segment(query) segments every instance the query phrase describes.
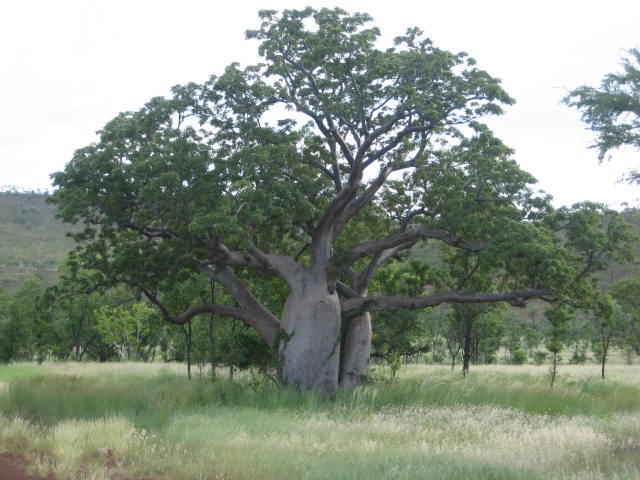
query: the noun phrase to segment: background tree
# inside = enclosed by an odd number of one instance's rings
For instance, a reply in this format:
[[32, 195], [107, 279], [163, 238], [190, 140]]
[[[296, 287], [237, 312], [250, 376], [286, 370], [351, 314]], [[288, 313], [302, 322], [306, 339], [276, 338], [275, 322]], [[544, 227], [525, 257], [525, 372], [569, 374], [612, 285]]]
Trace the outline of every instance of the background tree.
[[[430, 312], [424, 311], [407, 310], [403, 311], [378, 312], [373, 319], [376, 327], [373, 332], [372, 343], [372, 355], [377, 358], [388, 359], [392, 356], [397, 356], [405, 364], [408, 357], [429, 351], [431, 347], [428, 337], [429, 333], [427, 318]], [[373, 293], [394, 290], [400, 295], [412, 296], [421, 294], [426, 286], [430, 281], [430, 270], [428, 264], [413, 258], [420, 253], [411, 252], [406, 260], [388, 265], [380, 271], [371, 289]]]
[[[572, 351], [569, 363], [576, 364], [584, 364], [589, 358], [589, 352], [597, 349], [600, 344], [600, 340], [596, 331], [596, 326], [593, 314], [591, 310], [593, 306], [592, 299], [588, 299], [576, 312], [569, 325], [569, 331], [564, 345]], [[598, 291], [594, 291], [594, 296], [600, 295]]]
[[640, 355], [640, 277], [636, 275], [632, 277], [621, 279], [615, 282], [610, 288], [610, 292], [617, 304], [625, 315], [622, 319], [624, 322], [623, 330], [626, 332], [623, 338], [624, 345], [636, 351], [636, 355]]
[[[607, 153], [622, 146], [629, 146], [636, 149], [640, 148], [640, 51], [636, 48], [628, 51], [628, 55], [622, 62], [623, 72], [605, 75], [599, 88], [587, 86], [581, 86], [573, 90], [563, 100], [568, 106], [577, 108], [582, 113], [582, 119], [589, 129], [596, 133], [596, 142], [592, 147], [598, 149], [598, 156], [601, 162]], [[640, 179], [640, 173], [635, 169], [629, 173], [629, 180], [637, 183]]]
[[102, 306], [109, 305], [111, 301], [115, 304], [131, 299], [132, 295], [121, 287], [108, 293], [102, 285], [102, 275], [99, 271], [88, 268], [74, 250], [67, 252], [66, 256], [59, 268], [59, 281], [49, 289], [54, 301], [54, 317], [53, 326], [56, 343], [53, 354], [60, 359], [68, 359], [70, 355], [77, 363], [88, 357], [104, 361], [112, 357], [115, 353], [112, 346], [105, 342], [97, 329], [96, 311]]
[[45, 360], [54, 342], [52, 324], [52, 318], [51, 299], [47, 293], [41, 280], [37, 278], [25, 280], [14, 294], [5, 298], [0, 313], [0, 360], [6, 362], [12, 360], [36, 360], [40, 363]]
[[553, 387], [557, 374], [557, 369], [560, 359], [559, 354], [563, 349], [564, 343], [569, 332], [569, 325], [574, 313], [573, 309], [565, 303], [556, 302], [544, 310], [549, 323], [549, 326], [547, 334], [546, 347], [551, 354], [551, 378], [550, 383]]
[[450, 357], [451, 370], [453, 371], [455, 368], [456, 359], [462, 350], [465, 334], [464, 324], [461, 320], [461, 316], [457, 315], [455, 309], [449, 308], [447, 313], [445, 327], [443, 333], [446, 347]]
[[613, 262], [631, 262], [634, 258], [634, 248], [638, 241], [638, 237], [635, 233], [632, 225], [624, 220], [623, 216], [618, 212], [608, 208], [604, 205], [592, 202], [582, 202], [569, 207], [563, 207], [553, 214], [546, 217], [555, 231], [564, 239], [564, 244], [570, 256], [569, 259], [576, 271], [574, 286], [593, 287], [595, 279], [590, 283], [581, 282], [593, 273], [603, 271]]
[[93, 344], [99, 341], [99, 335], [95, 328], [96, 323], [95, 312], [101, 304], [101, 297], [99, 293], [95, 292], [90, 294], [67, 295], [59, 296], [56, 301], [55, 310], [54, 328], [56, 339], [56, 344], [54, 352], [55, 356], [60, 359], [67, 359], [71, 355], [74, 361], [81, 362]]
[[158, 320], [157, 310], [144, 302], [136, 302], [131, 305], [118, 305], [114, 306], [106, 305], [99, 308], [95, 313], [97, 321], [96, 328], [103, 340], [113, 346], [122, 360], [132, 359], [139, 361], [148, 359], [148, 348], [155, 348], [149, 341], [153, 336], [153, 332], [158, 330]]
[[501, 346], [504, 347], [508, 356], [507, 360], [513, 364], [522, 364], [526, 362], [527, 358], [527, 354], [522, 347], [525, 334], [529, 326], [511, 312], [500, 312], [498, 319], [503, 330], [502, 342]]
[[605, 377], [605, 365], [609, 348], [613, 337], [617, 329], [615, 312], [613, 300], [611, 296], [607, 294], [596, 297], [593, 301], [591, 311], [599, 339], [599, 348], [595, 350], [600, 354], [601, 372], [601, 376], [604, 381]]
[[[422, 308], [447, 302], [476, 303], [503, 301], [522, 306], [527, 298], [549, 295], [566, 280], [566, 270], [527, 251], [533, 244], [530, 234], [516, 259], [507, 255], [523, 238], [506, 235], [546, 208], [529, 187], [535, 179], [520, 170], [510, 156], [511, 152], [480, 122], [483, 116], [502, 113], [501, 106], [514, 102], [495, 80], [464, 53], [455, 54], [439, 49], [417, 29], [410, 29], [389, 49], [376, 48], [380, 33], [366, 14], [309, 9], [260, 12], [261, 27], [248, 33], [248, 38], [258, 40], [262, 64], [241, 69], [236, 63], [205, 83], [173, 87], [171, 98], [154, 98], [138, 111], [121, 113], [101, 130], [98, 142], [78, 150], [64, 171], [52, 175], [56, 189], [51, 198], [63, 220], [85, 226], [76, 236], [85, 263], [105, 275], [104, 284], [124, 283], [146, 295], [171, 323], [184, 324], [197, 315], [208, 313], [235, 318], [256, 331], [267, 346], [277, 350], [283, 381], [330, 396], [337, 391], [339, 378], [348, 386], [365, 374], [371, 347], [371, 312]], [[487, 264], [502, 272], [502, 280], [487, 291], [441, 289], [428, 295], [402, 296], [393, 291], [369, 293], [377, 271], [397, 258], [399, 253], [429, 239], [472, 253], [494, 248]], [[164, 293], [197, 272], [224, 287], [234, 302], [207, 301], [173, 312], [164, 302]], [[545, 227], [527, 223], [531, 231]]]

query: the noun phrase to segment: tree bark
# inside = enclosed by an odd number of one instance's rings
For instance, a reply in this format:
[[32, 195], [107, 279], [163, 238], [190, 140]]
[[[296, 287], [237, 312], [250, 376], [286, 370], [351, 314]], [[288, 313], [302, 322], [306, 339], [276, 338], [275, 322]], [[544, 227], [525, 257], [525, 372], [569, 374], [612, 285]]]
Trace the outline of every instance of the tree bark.
[[602, 345], [601, 368], [601, 376], [604, 381], [605, 378], [605, 366], [607, 355], [608, 350], [610, 342], [610, 335], [603, 335], [602, 338]]
[[553, 387], [554, 385], [555, 380], [557, 372], [557, 368], [558, 356], [557, 352], [552, 352], [552, 360], [551, 375], [551, 379], [550, 386]]
[[366, 312], [350, 320], [345, 332], [343, 346], [339, 380], [340, 386], [349, 389], [353, 389], [361, 385], [368, 371], [369, 360], [371, 353], [371, 340], [372, 336], [371, 319], [370, 313]]
[[283, 312], [281, 325], [282, 329], [279, 346], [282, 377], [287, 385], [297, 386], [304, 390], [312, 390], [323, 396], [330, 396], [336, 393], [338, 386], [338, 379], [340, 348], [341, 309], [337, 294], [328, 292], [324, 282], [314, 282], [308, 279], [293, 289], [286, 302]]
[[470, 362], [472, 354], [472, 335], [473, 317], [470, 315], [463, 308], [462, 315], [464, 315], [463, 322], [463, 354], [462, 358], [463, 360], [462, 373], [464, 379], [469, 371], [470, 366]]

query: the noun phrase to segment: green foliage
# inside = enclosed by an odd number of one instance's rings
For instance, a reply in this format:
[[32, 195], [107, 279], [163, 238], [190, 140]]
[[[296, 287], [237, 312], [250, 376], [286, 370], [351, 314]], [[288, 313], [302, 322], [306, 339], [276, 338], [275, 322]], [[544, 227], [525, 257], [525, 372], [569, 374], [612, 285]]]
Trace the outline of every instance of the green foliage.
[[564, 303], [556, 302], [544, 310], [549, 323], [549, 329], [547, 335], [547, 339], [546, 348], [551, 352], [556, 354], [562, 351], [564, 345], [564, 341], [567, 339], [569, 332], [569, 323], [573, 317], [573, 309]]
[[551, 386], [554, 385], [557, 374], [557, 367], [561, 360], [560, 353], [563, 349], [570, 331], [570, 322], [574, 314], [573, 308], [564, 303], [556, 302], [544, 310], [549, 323], [549, 328], [547, 334], [546, 348], [551, 354]]
[[41, 280], [35, 278], [25, 281], [13, 295], [0, 300], [0, 361], [5, 362], [13, 360], [31, 360], [35, 359], [41, 362], [46, 358], [47, 353], [53, 342], [51, 299], [47, 294]]
[[527, 361], [527, 355], [525, 351], [519, 346], [518, 346], [512, 350], [511, 355], [511, 363], [515, 365], [522, 365], [526, 363]]
[[534, 363], [537, 365], [541, 365], [545, 363], [547, 359], [548, 355], [548, 352], [544, 351], [535, 351], [534, 354], [533, 359], [534, 357]]
[[[564, 101], [568, 106], [577, 108], [581, 112], [583, 122], [597, 135], [596, 142], [593, 147], [598, 149], [599, 160], [603, 160], [606, 154], [612, 150], [626, 145], [638, 149], [640, 144], [640, 50], [635, 48], [628, 51], [628, 56], [622, 60], [623, 72], [605, 75], [599, 88], [585, 86], [581, 86], [573, 90], [565, 97]], [[630, 180], [638, 182], [638, 173], [633, 170], [630, 174]]]
[[122, 360], [132, 359], [131, 352], [135, 352], [133, 358], [140, 361], [143, 356], [143, 347], [148, 344], [147, 340], [159, 327], [159, 320], [157, 310], [142, 302], [137, 302], [127, 309], [122, 305], [115, 306], [104, 305], [95, 311], [96, 319], [96, 329], [104, 342], [113, 345]]
[[614, 283], [611, 287], [610, 291], [621, 311], [618, 318], [622, 326], [623, 334], [622, 332], [623, 344], [627, 347], [633, 349], [640, 356], [640, 276], [634, 276], [629, 278], [621, 279]]
[[[482, 240], [489, 238], [490, 232], [475, 232], [481, 225], [498, 231], [505, 216], [516, 222], [537, 202], [528, 186], [535, 181], [509, 158], [511, 152], [479, 120], [483, 115], [501, 113], [501, 105], [514, 102], [495, 79], [475, 66], [475, 62], [464, 53], [453, 54], [437, 48], [416, 28], [397, 38], [395, 48], [377, 50], [378, 29], [368, 27], [370, 17], [336, 9], [261, 11], [262, 25], [247, 36], [258, 41], [265, 64], [240, 69], [235, 63], [205, 83], [173, 87], [171, 98], [153, 98], [138, 111], [122, 113], [102, 128], [99, 142], [78, 150], [64, 171], [52, 175], [57, 189], [51, 198], [65, 221], [86, 226], [75, 238], [84, 242], [82, 249], [87, 266], [104, 272], [109, 283], [123, 282], [159, 293], [200, 270], [203, 264], [239, 267], [234, 271], [251, 284], [257, 259], [246, 256], [248, 246], [294, 258], [304, 265], [310, 258], [309, 243], [317, 250], [327, 222], [332, 222], [330, 243], [337, 255], [329, 263], [345, 270], [340, 254], [364, 239], [378, 238], [405, 229], [411, 220]], [[299, 115], [282, 115], [274, 126], [265, 121], [276, 103], [307, 117], [310, 123], [298, 122]], [[348, 208], [338, 200], [356, 185], [364, 195], [352, 195]], [[404, 184], [388, 179], [393, 171], [405, 173]], [[374, 171], [372, 180], [364, 180], [364, 169]]]
[[[430, 311], [417, 311], [401, 311], [377, 312], [374, 316], [375, 329], [373, 330], [372, 351], [374, 356], [388, 359], [395, 355], [414, 355], [420, 353], [425, 353], [429, 350], [427, 318], [431, 313]], [[430, 283], [431, 272], [428, 264], [414, 260], [411, 256], [404, 261], [390, 264], [380, 271], [371, 288], [372, 294], [392, 290], [404, 295], [418, 295], [423, 291], [424, 285]]]
[[257, 367], [265, 371], [274, 365], [275, 360], [274, 353], [258, 336], [254, 331], [247, 328], [234, 322], [227, 321], [224, 329], [220, 329], [219, 346], [217, 349], [219, 352], [218, 358], [221, 364], [226, 365], [233, 365], [241, 369], [248, 369], [252, 367]]
[[[341, 9], [300, 10], [260, 11], [260, 28], [247, 32], [247, 39], [257, 40], [262, 63], [242, 68], [235, 63], [203, 83], [173, 86], [170, 96], [152, 98], [138, 110], [121, 113], [102, 128], [97, 142], [77, 150], [65, 170], [52, 175], [56, 190], [50, 198], [64, 222], [79, 224], [73, 237], [79, 242], [69, 268], [84, 271], [86, 283], [108, 288], [124, 284], [159, 307], [166, 319], [182, 327], [183, 341], [173, 334], [164, 339], [165, 351], [191, 359], [192, 353], [229, 364], [264, 368], [279, 331], [294, 331], [298, 317], [288, 299], [310, 298], [310, 292], [327, 292], [341, 301], [346, 322], [351, 312], [414, 309], [453, 300], [461, 304], [456, 312], [462, 345], [467, 366], [475, 343], [475, 357], [495, 362], [505, 325], [479, 304], [502, 299], [519, 306], [534, 296], [576, 301], [588, 297], [587, 277], [612, 261], [629, 260], [634, 237], [626, 223], [602, 206], [587, 203], [554, 212], [547, 196], [533, 192], [534, 177], [519, 168], [510, 151], [481, 121], [484, 116], [498, 114], [514, 100], [466, 54], [442, 51], [417, 28], [410, 29], [385, 51], [377, 47], [381, 34], [366, 14], [350, 14]], [[428, 350], [426, 315], [377, 313], [376, 350], [388, 356]], [[130, 345], [140, 350], [139, 338], [149, 331], [129, 305], [98, 308], [96, 332], [124, 358]], [[435, 242], [445, 245], [431, 265], [426, 266], [403, 252], [424, 249]], [[563, 337], [557, 324], [547, 344], [555, 354], [562, 348]], [[191, 323], [203, 314], [216, 315], [222, 322], [210, 317], [208, 340], [201, 324]], [[339, 323], [338, 309], [307, 314]], [[227, 317], [242, 321], [243, 327], [227, 327]], [[224, 288], [224, 293], [213, 295], [210, 281]], [[335, 347], [339, 338], [315, 338]]]

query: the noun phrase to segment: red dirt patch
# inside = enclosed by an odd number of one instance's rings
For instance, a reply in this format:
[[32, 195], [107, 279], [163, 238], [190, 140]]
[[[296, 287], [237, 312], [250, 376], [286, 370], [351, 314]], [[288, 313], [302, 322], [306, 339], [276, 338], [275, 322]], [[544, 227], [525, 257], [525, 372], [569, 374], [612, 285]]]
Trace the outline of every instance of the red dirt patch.
[[[0, 480], [56, 480], [57, 478], [51, 471], [45, 476], [38, 474], [27, 474], [29, 464], [24, 455], [5, 452], [0, 454]], [[114, 473], [110, 476], [112, 480], [155, 480], [150, 477], [130, 477], [118, 473]], [[112, 467], [115, 465], [109, 465], [109, 460], [106, 465]]]
[[0, 480], [55, 480], [55, 476], [51, 473], [46, 476], [41, 476], [36, 474], [30, 475], [26, 473], [27, 460], [24, 456], [8, 453], [0, 453]]

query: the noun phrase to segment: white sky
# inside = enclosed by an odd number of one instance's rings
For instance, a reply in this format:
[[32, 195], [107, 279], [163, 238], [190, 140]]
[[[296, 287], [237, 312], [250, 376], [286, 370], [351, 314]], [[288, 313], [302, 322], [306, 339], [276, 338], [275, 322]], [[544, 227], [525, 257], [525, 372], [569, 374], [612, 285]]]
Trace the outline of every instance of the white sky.
[[239, 0], [230, 3], [213, 0], [6, 0], [0, 4], [0, 189], [9, 186], [44, 190], [50, 188], [49, 173], [63, 169], [75, 150], [96, 140], [95, 132], [121, 111], [138, 109], [152, 96], [167, 95], [172, 84], [203, 81], [211, 74], [220, 74], [232, 60], [247, 64], [257, 61], [257, 43], [244, 40], [244, 31], [258, 27], [257, 11], [262, 8], [272, 9], [335, 6], [371, 14], [386, 40], [390, 40], [412, 26], [420, 26], [438, 47], [456, 52], [465, 51], [478, 61], [478, 66], [503, 81], [503, 86], [518, 102], [501, 117], [490, 122], [499, 137], [516, 151], [516, 161], [539, 180], [538, 186], [554, 196], [556, 205], [569, 205], [582, 200], [600, 201], [616, 207], [625, 202], [632, 206], [639, 204], [640, 188], [615, 182], [628, 167], [640, 161], [640, 152], [615, 152], [612, 161], [599, 166], [596, 152], [587, 148], [593, 139], [579, 120], [579, 114], [559, 102], [568, 91], [582, 84], [597, 85], [605, 74], [617, 71], [625, 49], [640, 47], [640, 3], [636, 0], [583, 1], [564, 0], [528, 2], [502, 0], [457, 0], [329, 1]]

